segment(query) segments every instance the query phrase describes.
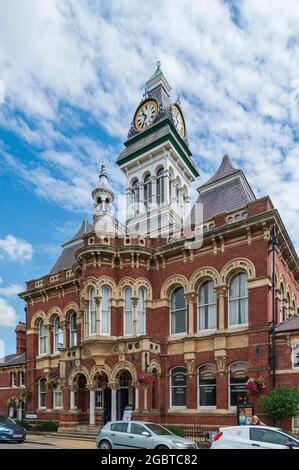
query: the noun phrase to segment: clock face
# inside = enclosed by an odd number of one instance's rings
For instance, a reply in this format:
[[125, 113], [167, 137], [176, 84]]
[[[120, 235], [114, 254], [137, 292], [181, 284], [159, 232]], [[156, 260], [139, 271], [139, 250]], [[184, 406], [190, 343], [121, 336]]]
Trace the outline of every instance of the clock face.
[[135, 113], [134, 124], [136, 130], [141, 131], [146, 129], [154, 120], [157, 114], [158, 110], [158, 105], [156, 101], [151, 99], [142, 103]]
[[173, 122], [176, 129], [181, 137], [184, 138], [186, 134], [185, 124], [183, 116], [178, 106], [174, 104], [173, 106], [172, 104], [171, 110]]

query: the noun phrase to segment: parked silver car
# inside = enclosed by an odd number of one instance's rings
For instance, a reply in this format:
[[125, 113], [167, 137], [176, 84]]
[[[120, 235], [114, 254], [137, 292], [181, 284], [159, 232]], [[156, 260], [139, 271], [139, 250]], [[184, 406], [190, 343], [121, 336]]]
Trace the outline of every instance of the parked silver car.
[[108, 422], [101, 430], [96, 439], [96, 446], [100, 449], [128, 449], [130, 448], [139, 449], [196, 449], [197, 445], [195, 442], [181, 437], [174, 434], [164, 427], [159, 424], [141, 421], [114, 421], [112, 422]]
[[214, 435], [211, 449], [280, 449], [295, 449], [299, 450], [299, 438], [279, 428], [264, 426], [255, 426], [245, 425], [243, 426], [239, 426], [221, 427], [216, 435]]

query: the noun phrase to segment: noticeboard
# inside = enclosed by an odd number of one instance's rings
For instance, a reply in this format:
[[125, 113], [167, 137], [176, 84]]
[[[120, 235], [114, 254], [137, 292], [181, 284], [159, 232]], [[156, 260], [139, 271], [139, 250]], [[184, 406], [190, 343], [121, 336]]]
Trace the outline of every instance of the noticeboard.
[[241, 404], [237, 405], [237, 424], [240, 425], [249, 425], [254, 414], [254, 408], [253, 404], [249, 403], [243, 403], [245, 404]]

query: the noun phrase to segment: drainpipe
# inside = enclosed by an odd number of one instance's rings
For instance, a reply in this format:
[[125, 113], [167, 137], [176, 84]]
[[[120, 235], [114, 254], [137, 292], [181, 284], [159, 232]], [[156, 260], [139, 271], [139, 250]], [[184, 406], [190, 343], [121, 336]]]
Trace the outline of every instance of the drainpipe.
[[275, 270], [275, 264], [276, 246], [278, 245], [275, 227], [274, 224], [271, 230], [271, 237], [269, 241], [269, 244], [271, 248], [272, 256], [272, 283], [271, 287], [272, 291], [272, 311], [271, 344], [272, 351], [271, 358], [272, 382], [272, 388], [274, 389], [276, 385], [276, 342], [275, 333], [277, 315], [276, 308], [276, 293]]

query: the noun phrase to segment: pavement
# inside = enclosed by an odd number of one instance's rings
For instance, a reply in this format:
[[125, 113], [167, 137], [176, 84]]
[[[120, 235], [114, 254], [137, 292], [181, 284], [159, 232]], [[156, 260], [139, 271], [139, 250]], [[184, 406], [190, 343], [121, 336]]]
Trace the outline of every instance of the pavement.
[[0, 450], [3, 449], [96, 449], [95, 442], [87, 441], [82, 441], [79, 439], [72, 439], [55, 437], [49, 436], [31, 435], [27, 435], [27, 438], [25, 442], [21, 444], [10, 442], [0, 442]]

